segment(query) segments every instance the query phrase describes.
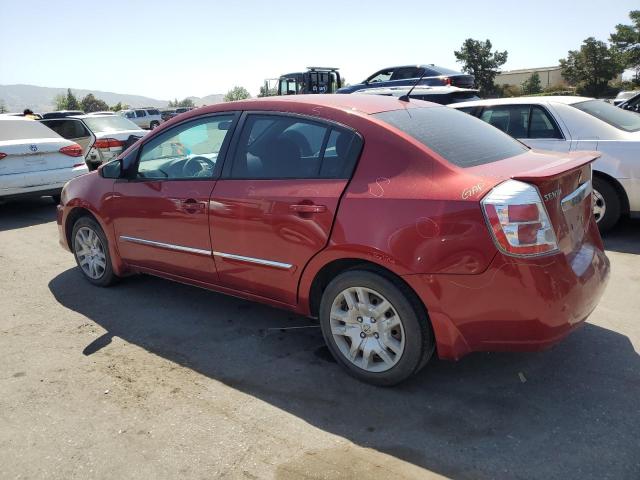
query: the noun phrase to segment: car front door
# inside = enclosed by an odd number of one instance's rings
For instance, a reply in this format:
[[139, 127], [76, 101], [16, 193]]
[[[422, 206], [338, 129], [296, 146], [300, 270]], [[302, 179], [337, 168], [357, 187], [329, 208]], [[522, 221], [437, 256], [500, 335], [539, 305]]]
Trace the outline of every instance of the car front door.
[[339, 126], [297, 116], [254, 113], [244, 114], [222, 176], [215, 186], [211, 201], [211, 233], [214, 256], [221, 284], [231, 288], [292, 305], [296, 303], [298, 280], [307, 262], [327, 244], [340, 198], [352, 173], [361, 145], [360, 137], [356, 133]]
[[221, 164], [230, 139], [230, 133], [236, 121], [236, 113], [227, 113], [203, 117], [180, 124], [149, 140], [140, 147], [137, 160], [128, 174], [128, 178], [115, 181], [113, 198], [108, 201], [108, 210], [113, 222], [118, 249], [123, 260], [131, 265], [207, 283], [216, 283], [217, 277], [212, 256], [209, 226], [210, 196], [221, 169]]

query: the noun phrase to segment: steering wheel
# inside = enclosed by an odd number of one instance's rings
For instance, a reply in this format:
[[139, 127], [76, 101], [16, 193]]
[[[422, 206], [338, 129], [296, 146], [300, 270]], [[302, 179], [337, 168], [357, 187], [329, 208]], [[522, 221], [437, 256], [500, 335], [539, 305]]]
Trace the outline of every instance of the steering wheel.
[[191, 177], [198, 176], [206, 170], [206, 167], [203, 166], [203, 163], [207, 165], [212, 172], [215, 165], [215, 162], [208, 158], [203, 156], [196, 156], [186, 160], [182, 168], [184, 176]]

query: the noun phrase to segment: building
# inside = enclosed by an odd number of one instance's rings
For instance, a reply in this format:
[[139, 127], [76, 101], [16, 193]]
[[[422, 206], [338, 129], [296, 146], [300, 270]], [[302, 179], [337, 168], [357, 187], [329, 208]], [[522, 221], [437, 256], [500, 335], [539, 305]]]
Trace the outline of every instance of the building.
[[529, 79], [532, 74], [537, 72], [540, 78], [541, 86], [543, 89], [551, 86], [567, 86], [568, 84], [561, 74], [561, 66], [554, 66], [550, 67], [523, 69], [499, 72], [494, 81], [495, 85], [512, 85], [521, 86], [523, 82]]

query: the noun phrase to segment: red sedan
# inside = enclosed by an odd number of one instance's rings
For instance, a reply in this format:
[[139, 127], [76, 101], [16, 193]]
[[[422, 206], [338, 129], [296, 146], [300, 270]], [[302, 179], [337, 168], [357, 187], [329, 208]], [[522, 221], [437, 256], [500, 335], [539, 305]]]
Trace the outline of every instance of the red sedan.
[[61, 245], [73, 252], [81, 271], [90, 283], [104, 287], [129, 274], [148, 273], [318, 317], [329, 349], [339, 363], [358, 379], [380, 385], [394, 385], [418, 371], [436, 351], [440, 358], [457, 359], [473, 351], [536, 350], [558, 341], [586, 319], [596, 306], [608, 280], [609, 264], [591, 209], [591, 164], [598, 156], [592, 152], [561, 154], [532, 150], [480, 120], [449, 108], [420, 101], [375, 96], [313, 95], [232, 102], [198, 109], [169, 121], [97, 171], [70, 181], [63, 190], [58, 216]]

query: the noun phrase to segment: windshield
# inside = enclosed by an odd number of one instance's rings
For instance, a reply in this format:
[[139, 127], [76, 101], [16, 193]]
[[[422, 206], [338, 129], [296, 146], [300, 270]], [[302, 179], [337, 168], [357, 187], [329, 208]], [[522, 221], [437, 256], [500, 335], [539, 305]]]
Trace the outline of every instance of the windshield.
[[640, 131], [640, 115], [636, 113], [627, 111], [600, 100], [590, 100], [588, 101], [572, 104], [572, 106], [601, 120], [619, 129], [629, 132]]
[[136, 124], [121, 116], [115, 115], [108, 115], [110, 116], [87, 118], [83, 119], [92, 131], [101, 132], [114, 132], [132, 130], [141, 130]]
[[432, 107], [430, 108], [415, 108], [391, 111], [379, 113], [374, 116], [408, 134], [438, 154], [451, 163], [464, 168], [485, 164], [522, 154], [528, 149], [522, 144], [508, 135], [480, 120], [472, 116], [448, 107]]

